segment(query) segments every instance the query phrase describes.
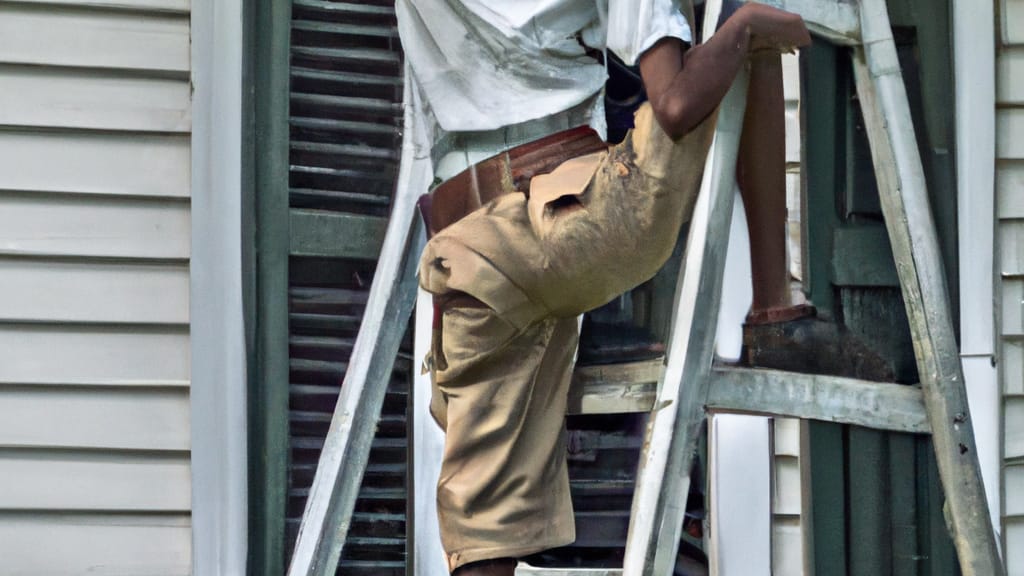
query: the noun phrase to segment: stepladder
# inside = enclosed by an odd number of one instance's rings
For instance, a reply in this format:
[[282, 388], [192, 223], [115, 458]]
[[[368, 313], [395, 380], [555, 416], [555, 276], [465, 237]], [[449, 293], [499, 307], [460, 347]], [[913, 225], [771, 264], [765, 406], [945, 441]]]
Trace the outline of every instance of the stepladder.
[[[913, 335], [921, 387], [906, 387], [823, 376], [718, 367], [713, 363], [714, 321], [718, 311], [739, 136], [746, 96], [745, 78], [741, 75], [720, 108], [716, 133], [688, 243], [684, 269], [678, 284], [671, 339], [660, 374], [637, 479], [625, 559], [621, 570], [588, 571], [549, 571], [520, 567], [523, 574], [671, 574], [682, 524], [692, 454], [701, 424], [708, 412], [742, 412], [827, 420], [883, 429], [932, 434], [944, 488], [950, 527], [964, 574], [998, 574], [1003, 573], [988, 518], [952, 328], [921, 167], [884, 1], [789, 0], [776, 4], [804, 15], [812, 30], [827, 39], [853, 47], [855, 84], [861, 101], [886, 220]], [[384, 281], [391, 289], [381, 288], [378, 304], [385, 312], [363, 340], [363, 383], [350, 387], [350, 402], [338, 401], [348, 418], [340, 422], [334, 443], [329, 439], [317, 474], [290, 574], [326, 573], [339, 555], [355, 495], [342, 486], [365, 460], [369, 445], [358, 414], [373, 411], [373, 394], [359, 394], [372, 384], [375, 368], [388, 354], [388, 322], [409, 311], [410, 254], [417, 251], [416, 231], [408, 226], [411, 210], [392, 215], [395, 230], [405, 227], [405, 236], [391, 243]], [[719, 3], [708, 1], [709, 12]]]

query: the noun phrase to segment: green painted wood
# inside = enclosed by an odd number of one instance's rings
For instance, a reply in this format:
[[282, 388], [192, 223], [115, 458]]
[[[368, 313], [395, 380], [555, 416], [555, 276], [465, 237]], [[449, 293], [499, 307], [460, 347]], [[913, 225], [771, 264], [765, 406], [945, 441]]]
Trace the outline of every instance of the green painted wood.
[[850, 545], [853, 550], [849, 558], [849, 576], [874, 576], [891, 572], [892, 543], [888, 513], [890, 506], [888, 495], [888, 454], [886, 433], [877, 430], [851, 426], [847, 432], [847, 460], [849, 516], [848, 535]]
[[841, 183], [844, 168], [840, 151], [845, 150], [844, 119], [845, 110], [843, 104], [847, 97], [849, 82], [845, 64], [841, 62], [840, 48], [821, 42], [816, 42], [809, 48], [801, 51], [801, 113], [802, 163], [804, 167], [802, 201], [804, 253], [802, 260], [804, 268], [803, 289], [821, 313], [830, 314], [835, 312], [835, 298], [831, 282], [832, 272], [830, 263], [833, 241], [833, 230], [839, 225], [835, 194]]
[[843, 458], [844, 426], [816, 421], [802, 421], [803, 430], [801, 451], [803, 496], [802, 510], [806, 511], [807, 525], [805, 532], [805, 555], [809, 573], [818, 576], [843, 576], [847, 574], [846, 570], [848, 557], [847, 542], [846, 478]]
[[253, 88], [248, 99], [250, 118], [247, 130], [244, 171], [251, 197], [251, 221], [255, 223], [250, 234], [255, 249], [247, 258], [250, 268], [245, 287], [251, 341], [249, 396], [249, 540], [248, 574], [255, 576], [278, 576], [284, 572], [284, 546], [288, 448], [287, 444], [288, 376], [288, 260], [289, 238], [288, 198], [288, 91], [290, 0], [254, 0], [247, 11], [245, 72]]
[[916, 467], [908, 466], [915, 461], [915, 437], [907, 434], [888, 434], [889, 505], [890, 510], [889, 526], [892, 555], [891, 572], [893, 576], [917, 576], [919, 563], [918, 532], [916, 490]]
[[388, 219], [383, 217], [300, 209], [291, 209], [290, 214], [290, 253], [294, 256], [328, 257], [373, 260], [377, 258], [380, 252]]
[[832, 258], [832, 283], [837, 286], [882, 287], [899, 288], [899, 281], [888, 236], [884, 226], [879, 223], [859, 226], [843, 226], [835, 229], [833, 236], [835, 254], [840, 257]]

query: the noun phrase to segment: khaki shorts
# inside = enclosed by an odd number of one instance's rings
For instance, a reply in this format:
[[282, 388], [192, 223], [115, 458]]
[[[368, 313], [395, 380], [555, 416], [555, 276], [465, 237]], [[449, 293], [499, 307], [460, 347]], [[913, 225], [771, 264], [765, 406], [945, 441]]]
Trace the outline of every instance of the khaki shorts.
[[447, 434], [437, 499], [442, 541], [452, 570], [466, 563], [492, 558], [519, 557], [573, 542], [575, 535], [565, 458], [564, 416], [577, 334], [576, 315], [601, 305], [652, 277], [671, 254], [680, 228], [692, 213], [713, 131], [714, 114], [678, 142], [672, 142], [655, 121], [649, 104], [637, 111], [635, 127], [623, 142], [607, 151], [567, 161], [551, 173], [532, 179], [529, 199], [519, 193], [502, 196], [438, 233], [427, 245], [420, 263], [420, 286], [436, 295], [463, 292], [482, 302], [485, 307], [448, 307], [441, 316], [440, 337], [434, 343], [432, 413]]

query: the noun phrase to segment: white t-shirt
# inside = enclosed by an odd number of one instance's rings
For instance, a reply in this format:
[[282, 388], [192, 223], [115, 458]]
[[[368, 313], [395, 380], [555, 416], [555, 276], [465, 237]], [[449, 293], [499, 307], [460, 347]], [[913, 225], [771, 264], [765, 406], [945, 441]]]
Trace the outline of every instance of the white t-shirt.
[[[432, 123], [446, 133], [492, 131], [540, 119], [561, 117], [561, 129], [588, 123], [606, 79], [605, 67], [586, 54], [586, 48], [613, 50], [626, 64], [634, 64], [639, 55], [658, 40], [668, 36], [691, 42], [691, 31], [679, 7], [679, 0], [396, 0], [399, 30], [404, 50]], [[603, 117], [595, 122], [603, 126]]]

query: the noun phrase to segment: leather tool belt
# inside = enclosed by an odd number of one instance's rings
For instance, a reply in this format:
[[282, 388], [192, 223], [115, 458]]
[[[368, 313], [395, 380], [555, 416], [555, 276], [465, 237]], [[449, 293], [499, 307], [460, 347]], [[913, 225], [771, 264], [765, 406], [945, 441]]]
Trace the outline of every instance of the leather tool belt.
[[430, 237], [496, 198], [509, 193], [518, 192], [529, 195], [530, 180], [535, 176], [551, 172], [562, 163], [573, 158], [607, 149], [607, 145], [594, 130], [585, 125], [518, 146], [482, 161], [461, 172], [438, 186], [419, 200], [419, 207]]

